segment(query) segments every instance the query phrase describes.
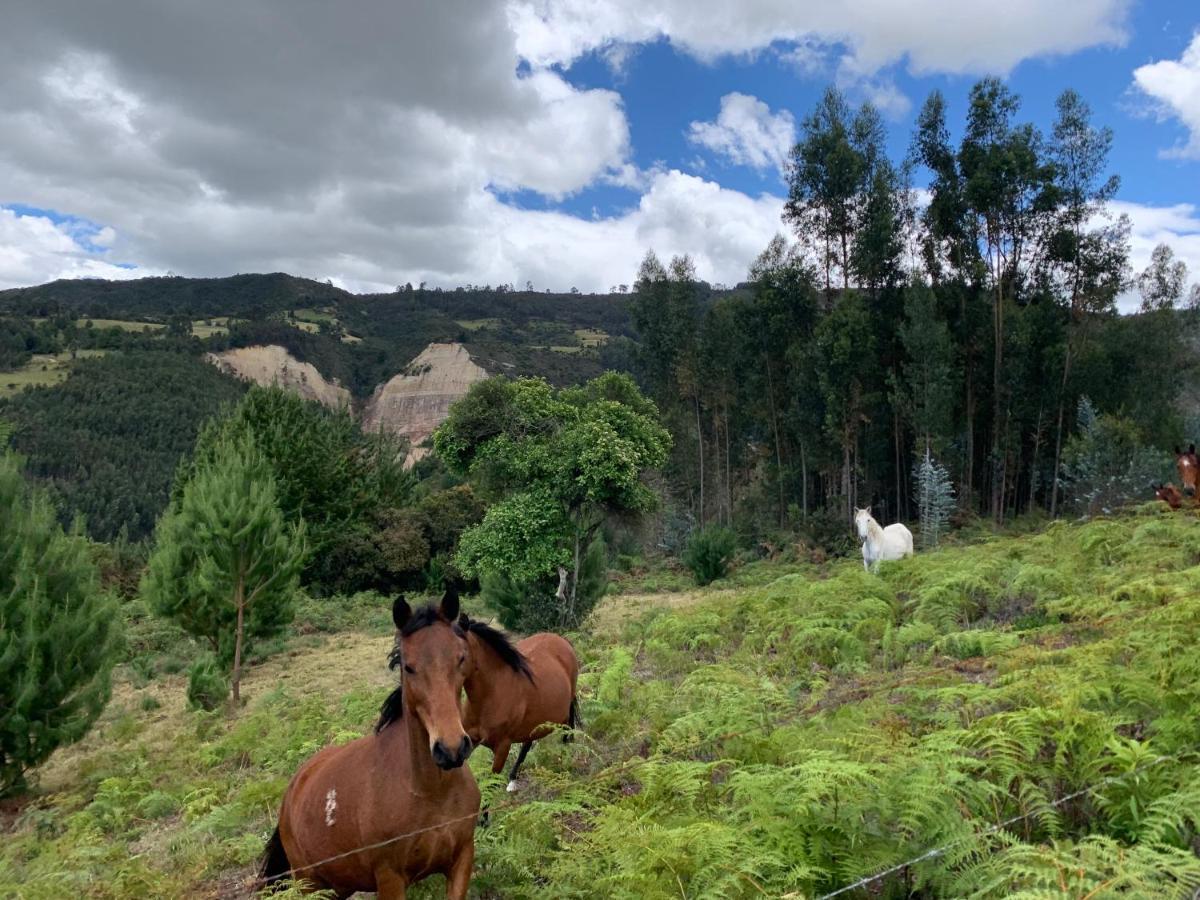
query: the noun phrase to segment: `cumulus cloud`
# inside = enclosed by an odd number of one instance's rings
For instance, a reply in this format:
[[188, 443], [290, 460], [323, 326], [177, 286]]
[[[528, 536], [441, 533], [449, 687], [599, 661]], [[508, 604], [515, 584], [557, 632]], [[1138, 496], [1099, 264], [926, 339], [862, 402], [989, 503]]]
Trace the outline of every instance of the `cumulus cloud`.
[[767, 104], [751, 95], [734, 92], [721, 97], [719, 115], [714, 122], [692, 122], [688, 132], [688, 141], [706, 148], [738, 165], [745, 165], [760, 170], [772, 168], [782, 171], [795, 141], [795, 123], [791, 113], [785, 110], [773, 115]]
[[157, 273], [133, 270], [113, 263], [104, 258], [107, 246], [115, 238], [112, 229], [74, 220], [56, 222], [48, 216], [21, 212], [0, 206], [0, 289], [61, 278], [90, 278], [122, 279]]
[[622, 42], [644, 42], [663, 38], [701, 59], [755, 52], [776, 43], [844, 45], [855, 66], [867, 74], [904, 59], [913, 73], [1005, 73], [1025, 58], [1069, 53], [1092, 46], [1124, 43], [1129, 0], [1084, 0], [1055, 4], [1037, 0], [1012, 0], [998, 16], [995, 4], [984, 0], [849, 0], [839, 3], [795, 2], [791, 0], [671, 0], [650, 4], [637, 0], [511, 0], [507, 13], [516, 35], [518, 53], [535, 65], [567, 64], [585, 54]]
[[[650, 175], [632, 166], [629, 128], [620, 96], [613, 91], [577, 89], [556, 71], [522, 71], [501, 5], [468, 0], [416, 5], [377, 0], [356, 5], [354, 16], [325, 3], [271, 0], [252, 5], [164, 3], [124, 12], [56, 0], [11, 10], [0, 33], [0, 132], [0, 202], [57, 210], [112, 227], [103, 234], [115, 256], [154, 269], [201, 275], [278, 268], [358, 286], [391, 286], [421, 271], [444, 283], [464, 273], [474, 282], [485, 278], [465, 265], [482, 233], [498, 243], [495, 192], [534, 191], [555, 201], [601, 181], [644, 188]], [[63, 270], [29, 268], [29, 280], [42, 280]]]
[[1185, 142], [1164, 152], [1164, 155], [1200, 160], [1200, 32], [1197, 32], [1179, 60], [1165, 60], [1141, 66], [1134, 71], [1134, 86], [1154, 103], [1156, 111], [1161, 118], [1175, 118], [1189, 130], [1189, 137]]
[[[4, 212], [4, 283], [30, 283], [73, 273], [126, 277], [113, 260], [137, 262], [142, 273], [172, 270], [190, 275], [279, 270], [335, 281], [356, 290], [388, 289], [407, 280], [444, 284], [533, 280], [539, 287], [599, 289], [632, 277], [644, 249], [693, 253], [702, 278], [735, 282], [778, 227], [782, 198], [731, 192], [709, 178], [635, 163], [628, 120], [618, 92], [573, 86], [557, 67], [595, 50], [617, 67], [643, 43], [663, 37], [698, 57], [804, 48], [794, 63], [850, 71], [894, 105], [884, 67], [903, 61], [913, 72], [1001, 71], [1022, 59], [1123, 40], [1126, 0], [1083, 0], [1048, 10], [1040, 0], [1016, 0], [997, 18], [977, 0], [922, 0], [902, 11], [886, 0], [821, 5], [759, 0], [734, 5], [714, 0], [670, 0], [654, 5], [618, 0], [445, 0], [434, 5], [362, 0], [352, 12], [319, 0], [112, 5], [45, 0], [7, 8], [0, 36], [0, 202], [59, 211], [99, 225], [82, 235], [57, 218]], [[762, 170], [781, 163], [795, 123], [750, 97], [735, 95], [711, 122], [696, 122], [696, 143]], [[518, 206], [511, 198], [529, 190], [554, 201], [605, 183], [636, 192], [624, 213], [588, 218]]]
[[[1111, 204], [1113, 213], [1128, 215], [1131, 223], [1130, 244], [1130, 264], [1134, 277], [1150, 264], [1152, 250], [1159, 244], [1166, 244], [1172, 248], [1177, 259], [1184, 261], [1188, 267], [1188, 283], [1200, 282], [1200, 210], [1195, 205], [1186, 203], [1167, 206], [1154, 206], [1118, 201]], [[1134, 312], [1141, 303], [1136, 290], [1130, 290], [1118, 300], [1118, 305], [1123, 312]]]

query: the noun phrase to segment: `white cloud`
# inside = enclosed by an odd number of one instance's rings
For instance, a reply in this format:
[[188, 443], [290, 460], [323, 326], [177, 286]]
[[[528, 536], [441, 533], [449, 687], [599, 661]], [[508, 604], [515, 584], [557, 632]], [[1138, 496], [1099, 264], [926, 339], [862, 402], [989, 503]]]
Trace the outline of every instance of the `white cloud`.
[[777, 42], [795, 42], [808, 48], [814, 44], [843, 45], [858, 69], [867, 74], [904, 59], [914, 73], [1004, 73], [1026, 58], [1070, 53], [1087, 47], [1124, 43], [1129, 0], [1077, 0], [1056, 4], [1038, 0], [1011, 0], [998, 15], [995, 4], [984, 0], [848, 0], [838, 3], [797, 2], [793, 0], [665, 0], [650, 5], [642, 0], [510, 0], [507, 10], [521, 56], [537, 66], [567, 64], [583, 55], [619, 42], [639, 43], [665, 37], [681, 49], [707, 61], [726, 54], [754, 53]]
[[99, 246], [112, 239], [112, 230], [108, 228], [82, 230], [76, 222], [55, 222], [49, 217], [22, 213], [0, 206], [0, 289], [63, 278], [96, 278], [115, 279], [130, 278], [153, 273], [144, 270], [136, 271], [116, 265], [102, 258], [103, 251], [90, 250], [88, 244]]
[[[1200, 210], [1193, 204], [1179, 204], [1161, 207], [1118, 201], [1111, 204], [1114, 215], [1127, 214], [1131, 223], [1130, 246], [1130, 266], [1135, 277], [1149, 265], [1152, 251], [1158, 244], [1165, 243], [1171, 247], [1176, 257], [1187, 264], [1189, 272], [1188, 283], [1200, 281]], [[1140, 304], [1140, 297], [1134, 289], [1119, 298], [1118, 305], [1123, 312], [1134, 312]]]
[[1200, 159], [1200, 30], [1178, 60], [1165, 60], [1141, 66], [1134, 71], [1134, 85], [1152, 101], [1160, 118], [1177, 118], [1190, 132], [1186, 142], [1167, 151], [1163, 155], [1195, 159]]
[[795, 141], [795, 123], [791, 113], [785, 110], [773, 115], [767, 104], [752, 96], [736, 92], [721, 97], [719, 114], [715, 122], [692, 122], [688, 132], [689, 141], [704, 147], [736, 164], [761, 169], [774, 168], [782, 171]]
[[[109, 226], [80, 238], [79, 249], [110, 247], [113, 258], [133, 260], [145, 269], [200, 275], [281, 269], [362, 286], [392, 286], [420, 269], [439, 283], [486, 278], [466, 265], [480, 241], [500, 244], [494, 194], [529, 190], [557, 200], [601, 181], [644, 190], [652, 177], [632, 163], [628, 120], [617, 92], [576, 88], [553, 70], [520, 71], [502, 6], [461, 0], [414, 7], [385, 0], [362, 0], [351, 17], [327, 4], [296, 4], [286, 0], [204, 7], [166, 3], [141, 12], [101, 11], [59, 0], [14, 9], [0, 32], [0, 186], [0, 202], [53, 210]], [[90, 272], [91, 262], [66, 269], [42, 251], [21, 255], [9, 246], [9, 267], [29, 283], [71, 271]], [[286, 30], [287, 52], [266, 54], [261, 47], [277, 45]], [[558, 259], [575, 251], [564, 242], [553, 250]]]

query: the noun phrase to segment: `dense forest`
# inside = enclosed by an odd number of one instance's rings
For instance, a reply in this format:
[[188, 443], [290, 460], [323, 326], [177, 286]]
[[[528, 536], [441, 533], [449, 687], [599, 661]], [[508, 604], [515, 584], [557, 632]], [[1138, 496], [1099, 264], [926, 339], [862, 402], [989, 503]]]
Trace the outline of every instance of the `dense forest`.
[[[803, 122], [789, 171], [790, 191], [785, 214], [797, 241], [774, 240], [750, 268], [748, 290], [713, 297], [685, 256], [664, 264], [650, 252], [639, 270], [631, 307], [638, 338], [635, 355], [638, 374], [668, 418], [677, 442], [668, 472], [680, 515], [691, 523], [723, 522], [752, 537], [792, 528], [822, 530], [822, 509], [847, 521], [852, 505], [870, 505], [887, 520], [911, 518], [916, 510], [910, 487], [913, 465], [927, 453], [949, 466], [962, 513], [979, 513], [999, 522], [1030, 511], [1060, 512], [1063, 504], [1063, 471], [1082, 399], [1142, 442], [1165, 449], [1200, 430], [1200, 418], [1180, 388], [1197, 370], [1197, 291], [1183, 310], [1186, 270], [1164, 246], [1137, 279], [1129, 268], [1129, 224], [1108, 209], [1120, 181], [1106, 167], [1112, 133], [1091, 123], [1089, 107], [1073, 90], [1061, 94], [1050, 134], [1019, 118], [1019, 99], [997, 79], [976, 84], [954, 142], [950, 110], [935, 92], [922, 109], [906, 160], [889, 160], [881, 118], [869, 104], [853, 111], [834, 88]], [[1140, 315], [1118, 316], [1116, 298], [1136, 287], [1144, 298]], [[1141, 490], [1168, 472], [1165, 454], [1139, 472]], [[927, 198], [919, 203], [911, 179], [928, 176]]]

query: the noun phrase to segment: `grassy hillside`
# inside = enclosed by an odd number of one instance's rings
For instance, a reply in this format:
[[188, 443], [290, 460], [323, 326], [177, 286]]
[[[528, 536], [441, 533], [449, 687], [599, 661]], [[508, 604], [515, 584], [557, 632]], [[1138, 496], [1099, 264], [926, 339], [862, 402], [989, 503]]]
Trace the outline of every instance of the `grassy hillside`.
[[[848, 896], [1181, 897], [1200, 883], [1196, 843], [1200, 820], [1200, 518], [1145, 509], [1140, 514], [929, 553], [869, 575], [850, 561], [794, 572], [760, 587], [715, 587], [680, 598], [620, 598], [601, 607], [592, 638], [582, 638], [584, 737], [571, 746], [547, 740], [532, 753], [523, 790], [510, 799], [493, 779], [481, 779], [494, 807], [491, 828], [479, 832], [475, 897], [814, 897], [939, 847], [948, 849]], [[318, 747], [364, 734], [388, 688], [386, 603], [364, 599], [343, 613], [355, 626], [335, 635], [297, 638], [291, 651], [255, 667], [245, 685], [250, 704], [235, 718], [184, 711], [182, 675], [147, 681], [126, 670], [102, 723], [81, 745], [59, 753], [42, 772], [42, 794], [0, 819], [0, 895], [28, 897], [237, 896], [272, 822], [287, 777]], [[165, 637], [134, 630], [146, 653]], [[491, 762], [485, 749], [471, 760], [478, 774]], [[434, 883], [416, 895], [440, 896]]]
[[88, 279], [58, 281], [39, 286], [0, 291], [0, 351], [11, 344], [14, 354], [22, 348], [32, 327], [48, 321], [62, 327], [61, 345], [92, 347], [106, 329], [165, 335], [167, 322], [191, 319], [193, 335], [208, 341], [203, 349], [218, 350], [268, 341], [285, 345], [297, 358], [315, 364], [326, 377], [336, 377], [359, 398], [370, 396], [375, 387], [397, 373], [431, 341], [461, 341], [491, 371], [522, 375], [541, 375], [559, 385], [584, 381], [615, 363], [605, 349], [610, 340], [630, 337], [632, 325], [624, 296], [514, 291], [505, 287], [460, 289], [451, 291], [410, 289], [384, 294], [356, 295], [319, 282], [274, 272], [208, 279], [151, 278], [114, 282]]

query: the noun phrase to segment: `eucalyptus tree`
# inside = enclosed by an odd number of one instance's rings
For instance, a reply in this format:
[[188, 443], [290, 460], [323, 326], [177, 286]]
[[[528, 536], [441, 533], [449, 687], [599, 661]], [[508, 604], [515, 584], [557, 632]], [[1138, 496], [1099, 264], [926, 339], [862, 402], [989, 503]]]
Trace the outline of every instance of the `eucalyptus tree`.
[[[1072, 367], [1087, 336], [1089, 326], [1096, 315], [1111, 312], [1128, 276], [1129, 220], [1123, 216], [1113, 220], [1107, 206], [1119, 190], [1120, 177], [1106, 172], [1113, 136], [1110, 128], [1093, 126], [1090, 107], [1076, 91], [1066, 90], [1058, 97], [1049, 153], [1053, 164], [1056, 217], [1044, 268], [1049, 286], [1066, 310], [1067, 328], [1059, 390], [1055, 435], [1054, 473], [1058, 472], [1061, 462], [1065, 411], [1068, 405], [1068, 388]], [[1058, 488], [1056, 476], [1051, 480], [1050, 513], [1057, 514]]]
[[1055, 207], [1054, 166], [1048, 158], [1043, 137], [1033, 125], [1014, 123], [1020, 99], [997, 78], [986, 78], [972, 88], [964, 135], [959, 152], [959, 167], [964, 179], [964, 195], [969, 212], [976, 220], [992, 294], [993, 356], [991, 454], [991, 512], [996, 521], [1002, 521], [1007, 474], [1002, 446], [1008, 427], [1008, 398], [1004, 379], [1005, 308], [1023, 288], [1045, 245]]

